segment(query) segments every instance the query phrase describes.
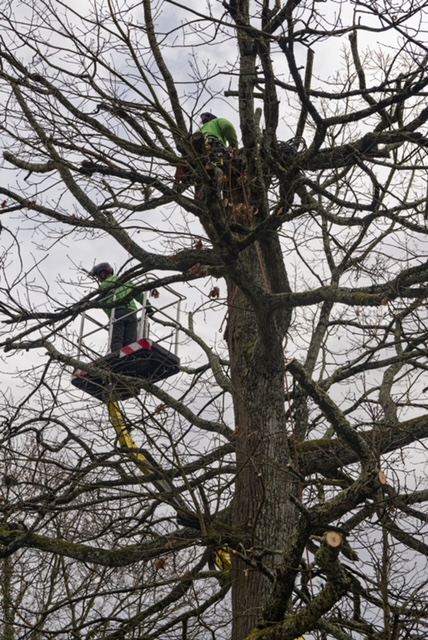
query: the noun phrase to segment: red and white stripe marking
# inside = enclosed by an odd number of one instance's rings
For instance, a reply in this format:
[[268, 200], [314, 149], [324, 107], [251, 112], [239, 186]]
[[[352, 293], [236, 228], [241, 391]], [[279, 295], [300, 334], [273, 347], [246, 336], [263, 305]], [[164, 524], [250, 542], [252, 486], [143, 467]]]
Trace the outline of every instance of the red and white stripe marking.
[[141, 349], [152, 350], [153, 342], [148, 339], [140, 339], [140, 340], [124, 347], [120, 350], [119, 354], [119, 358], [130, 355]]
[[[122, 348], [119, 352], [119, 359], [130, 355], [142, 349], [151, 351], [153, 347], [153, 343], [151, 340], [143, 338]], [[79, 369], [75, 369], [72, 376], [82, 376], [87, 375], [87, 371]]]

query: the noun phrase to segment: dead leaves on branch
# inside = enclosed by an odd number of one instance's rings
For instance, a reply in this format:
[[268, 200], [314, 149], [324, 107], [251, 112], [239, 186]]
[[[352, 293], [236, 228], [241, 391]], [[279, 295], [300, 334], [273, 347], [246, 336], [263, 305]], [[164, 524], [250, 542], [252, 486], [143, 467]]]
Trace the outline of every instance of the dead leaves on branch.
[[[195, 277], [206, 277], [210, 275], [210, 268], [208, 265], [197, 262], [184, 271], [190, 276]], [[169, 258], [170, 262], [176, 267], [178, 267], [184, 255], [186, 262], [188, 259], [188, 255], [186, 251], [183, 252], [179, 252], [173, 255]], [[202, 250], [202, 246], [198, 246], [198, 250]]]
[[231, 204], [231, 216], [234, 221], [246, 221], [248, 222], [258, 215], [258, 208], [243, 202], [239, 203]]
[[209, 267], [200, 263], [196, 263], [195, 265], [188, 270], [188, 273], [192, 275], [192, 276], [201, 277], [207, 277], [209, 274]]
[[168, 559], [163, 557], [162, 557], [160, 558], [159, 558], [155, 561], [154, 566], [155, 570], [158, 571], [158, 572], [166, 569], [168, 563]]
[[159, 415], [168, 413], [168, 408], [169, 408], [165, 403], [161, 403], [155, 408], [154, 415]]

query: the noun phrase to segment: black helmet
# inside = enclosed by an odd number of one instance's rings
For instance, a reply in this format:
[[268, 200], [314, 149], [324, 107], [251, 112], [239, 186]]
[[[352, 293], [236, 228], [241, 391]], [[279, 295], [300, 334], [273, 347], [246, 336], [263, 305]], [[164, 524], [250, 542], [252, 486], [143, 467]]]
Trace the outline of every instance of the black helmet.
[[100, 273], [105, 272], [111, 275], [115, 272], [114, 271], [112, 267], [109, 263], [105, 262], [103, 262], [98, 264], [93, 267], [90, 273], [91, 276], [98, 276]]
[[202, 123], [204, 124], [208, 122], [217, 118], [214, 114], [206, 112], [205, 112], [201, 114], [200, 118]]

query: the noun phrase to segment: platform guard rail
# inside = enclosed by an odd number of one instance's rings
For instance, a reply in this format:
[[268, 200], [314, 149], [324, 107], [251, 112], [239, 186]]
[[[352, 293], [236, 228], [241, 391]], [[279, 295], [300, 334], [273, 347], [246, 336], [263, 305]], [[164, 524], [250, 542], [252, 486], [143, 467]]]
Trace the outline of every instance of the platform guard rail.
[[[174, 300], [162, 306], [158, 306], [149, 302], [157, 317], [171, 323], [175, 326], [169, 334], [164, 335], [160, 338], [156, 337], [155, 339], [164, 342], [171, 339], [173, 353], [178, 356], [179, 334], [179, 329], [181, 317], [181, 306], [186, 297], [168, 286], [163, 286], [161, 291], [166, 291], [173, 296]], [[88, 354], [91, 353], [98, 358], [100, 354], [85, 344], [85, 340], [101, 331], [108, 331], [108, 340], [107, 345], [110, 344], [115, 320], [113, 312], [107, 322], [103, 323], [94, 318], [88, 312], [82, 312], [79, 330], [77, 341], [77, 358], [79, 359], [84, 351]], [[146, 310], [146, 305], [148, 301], [147, 293], [144, 293], [142, 309], [139, 312], [137, 335], [137, 340], [144, 338], [150, 338], [150, 327], [149, 316]], [[85, 327], [89, 323], [96, 326], [85, 333]], [[169, 310], [175, 307], [175, 313], [170, 315]]]

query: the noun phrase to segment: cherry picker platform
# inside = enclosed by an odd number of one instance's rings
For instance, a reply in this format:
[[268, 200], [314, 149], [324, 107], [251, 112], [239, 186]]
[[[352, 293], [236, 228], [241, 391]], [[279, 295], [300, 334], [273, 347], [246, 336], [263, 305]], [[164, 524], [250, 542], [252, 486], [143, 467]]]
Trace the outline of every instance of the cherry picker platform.
[[140, 390], [138, 386], [119, 380], [118, 375], [157, 382], [178, 373], [180, 366], [180, 360], [176, 355], [150, 339], [143, 338], [130, 345], [125, 346], [117, 353], [110, 353], [103, 357], [96, 359], [91, 363], [90, 372], [77, 368], [73, 373], [71, 382], [77, 388], [104, 402], [112, 398], [122, 400], [137, 396]]
[[[161, 333], [157, 332], [153, 340], [149, 319], [146, 309], [147, 300], [144, 298], [138, 321], [136, 341], [123, 347], [119, 351], [101, 356], [85, 342], [88, 338], [102, 331], [108, 331], [108, 344], [110, 343], [115, 319], [112, 313], [108, 322], [103, 324], [87, 313], [82, 314], [79, 334], [77, 338], [78, 358], [88, 359], [88, 367], [73, 370], [71, 382], [75, 387], [103, 402], [125, 400], [137, 396], [140, 392], [139, 380], [145, 380], [154, 383], [177, 374], [180, 369], [180, 360], [177, 355], [181, 307], [184, 296], [167, 286], [162, 289], [166, 301], [155, 309], [151, 304], [152, 313], [156, 313]], [[97, 327], [85, 332], [85, 324], [89, 322]], [[162, 346], [168, 341], [173, 351]], [[166, 329], [166, 335], [162, 328], [162, 324]]]

